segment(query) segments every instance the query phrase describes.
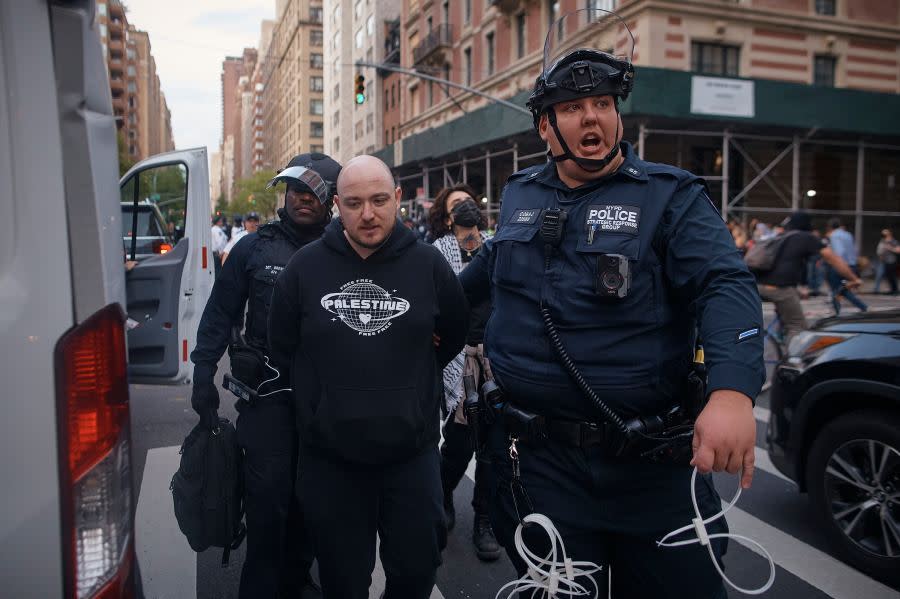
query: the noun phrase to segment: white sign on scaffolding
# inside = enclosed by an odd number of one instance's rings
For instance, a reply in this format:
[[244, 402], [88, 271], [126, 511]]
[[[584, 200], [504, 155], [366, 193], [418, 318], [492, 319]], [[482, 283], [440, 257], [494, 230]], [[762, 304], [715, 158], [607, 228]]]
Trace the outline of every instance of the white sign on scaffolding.
[[713, 77], [693, 76], [691, 94], [691, 113], [702, 114], [751, 118], [755, 116], [755, 94], [753, 81]]

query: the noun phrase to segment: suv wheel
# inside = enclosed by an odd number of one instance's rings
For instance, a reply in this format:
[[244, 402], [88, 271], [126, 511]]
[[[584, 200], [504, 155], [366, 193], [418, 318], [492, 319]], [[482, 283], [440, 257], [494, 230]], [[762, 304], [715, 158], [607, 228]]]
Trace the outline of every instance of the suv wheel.
[[842, 416], [826, 425], [816, 438], [810, 450], [806, 475], [810, 498], [815, 511], [825, 526], [825, 531], [846, 561], [876, 578], [894, 584], [900, 582], [900, 419], [890, 412], [862, 411]]

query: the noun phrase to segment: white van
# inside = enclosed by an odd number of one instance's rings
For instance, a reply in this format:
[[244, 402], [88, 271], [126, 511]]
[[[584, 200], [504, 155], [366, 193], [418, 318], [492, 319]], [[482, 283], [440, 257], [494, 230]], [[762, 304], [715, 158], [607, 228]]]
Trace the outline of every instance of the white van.
[[[124, 175], [119, 189], [116, 135], [108, 77], [91, 0], [0, 0], [0, 340], [3, 350], [0, 362], [3, 508], [0, 512], [0, 594], [6, 597], [130, 597], [136, 592], [128, 382], [184, 384], [190, 381], [192, 370], [188, 356], [213, 279], [206, 149], [173, 152], [144, 161]], [[153, 203], [163, 217], [174, 220], [182, 235], [165, 252], [139, 258], [139, 264], [126, 275], [122, 203]]]

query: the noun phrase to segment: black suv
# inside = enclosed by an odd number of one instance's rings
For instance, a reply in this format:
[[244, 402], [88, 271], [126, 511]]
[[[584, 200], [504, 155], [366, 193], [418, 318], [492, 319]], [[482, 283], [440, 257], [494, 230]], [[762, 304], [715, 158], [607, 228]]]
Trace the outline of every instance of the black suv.
[[767, 433], [768, 450], [775, 466], [808, 493], [816, 515], [842, 557], [862, 571], [891, 585], [900, 584], [900, 309], [823, 319], [791, 341], [786, 357], [776, 367], [771, 383], [771, 416]]

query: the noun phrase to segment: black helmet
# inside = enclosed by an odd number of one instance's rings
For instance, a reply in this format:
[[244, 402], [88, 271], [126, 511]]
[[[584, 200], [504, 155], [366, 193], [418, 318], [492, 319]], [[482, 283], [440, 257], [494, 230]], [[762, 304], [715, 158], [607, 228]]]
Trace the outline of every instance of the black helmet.
[[249, 221], [254, 220], [258, 222], [260, 221], [260, 217], [258, 213], [254, 211], [250, 211], [252, 212], [248, 212], [244, 218], [245, 221]]
[[342, 168], [340, 164], [325, 154], [315, 152], [297, 155], [268, 183], [266, 189], [270, 188], [283, 181], [290, 187], [295, 187], [312, 193], [330, 210], [335, 192], [337, 179]]
[[[614, 13], [600, 9], [582, 9], [568, 13], [551, 26], [545, 40], [542, 72], [536, 80], [534, 88], [526, 104], [533, 117], [533, 125], [538, 131], [541, 114], [547, 113], [548, 119], [563, 150], [563, 154], [549, 157], [555, 162], [571, 159], [586, 170], [595, 171], [601, 170], [613, 160], [619, 151], [619, 144], [614, 144], [607, 156], [600, 160], [576, 157], [570, 150], [557, 125], [555, 111], [550, 109], [554, 104], [580, 98], [610, 95], [614, 97], [616, 112], [620, 100], [626, 100], [633, 87], [635, 73], [631, 61], [634, 45], [634, 38], [624, 21]], [[596, 49], [578, 46], [571, 50], [569, 40], [558, 46], [562, 34], [566, 32], [577, 37], [582, 37], [585, 43], [594, 42], [593, 33], [601, 34], [609, 30], [618, 35], [620, 30], [625, 32], [625, 55], [620, 57]], [[618, 139], [618, 124], [615, 138]]]

